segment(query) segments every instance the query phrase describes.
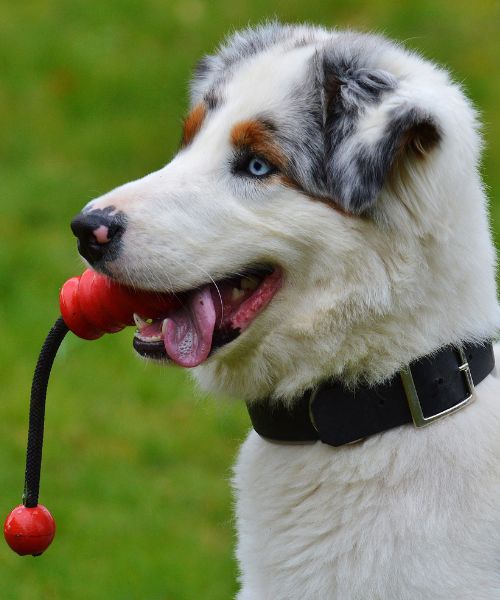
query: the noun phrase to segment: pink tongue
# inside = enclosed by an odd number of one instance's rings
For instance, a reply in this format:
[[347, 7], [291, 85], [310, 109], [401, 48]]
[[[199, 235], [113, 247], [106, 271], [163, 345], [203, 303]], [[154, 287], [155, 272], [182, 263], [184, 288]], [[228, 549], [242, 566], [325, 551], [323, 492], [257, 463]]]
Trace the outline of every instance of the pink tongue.
[[195, 367], [204, 361], [208, 356], [211, 349], [213, 332], [215, 326], [216, 314], [209, 286], [208, 285], [190, 294], [187, 299], [187, 304], [174, 311], [167, 320], [164, 338], [164, 343], [167, 354], [177, 364], [184, 367]]

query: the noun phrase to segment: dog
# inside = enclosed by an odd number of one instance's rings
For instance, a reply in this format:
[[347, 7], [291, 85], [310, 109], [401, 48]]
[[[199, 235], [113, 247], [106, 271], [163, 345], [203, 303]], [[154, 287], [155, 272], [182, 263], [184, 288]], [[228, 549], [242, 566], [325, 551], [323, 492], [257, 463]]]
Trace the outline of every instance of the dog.
[[[500, 387], [490, 343], [500, 323], [495, 283], [495, 255], [488, 226], [487, 203], [478, 168], [481, 143], [477, 115], [461, 88], [443, 69], [379, 35], [272, 23], [231, 35], [215, 53], [200, 60], [191, 83], [191, 107], [184, 123], [180, 150], [166, 167], [92, 200], [72, 222], [82, 255], [93, 268], [129, 286], [175, 294], [181, 303], [161, 320], [138, 314], [134, 346], [139, 355], [189, 368], [201, 389], [239, 397], [246, 402], [255, 427], [241, 448], [234, 472], [241, 590], [237, 600], [482, 600], [500, 598]], [[441, 389], [447, 389], [449, 405], [439, 409]], [[386, 409], [396, 394], [397, 408]], [[385, 418], [385, 410], [400, 416]]]

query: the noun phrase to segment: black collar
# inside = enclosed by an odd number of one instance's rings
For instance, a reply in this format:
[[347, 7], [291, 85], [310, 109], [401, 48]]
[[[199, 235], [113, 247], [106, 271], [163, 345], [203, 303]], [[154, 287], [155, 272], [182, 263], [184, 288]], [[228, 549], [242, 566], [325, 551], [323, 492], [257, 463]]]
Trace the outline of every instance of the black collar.
[[254, 428], [262, 437], [278, 441], [303, 442], [319, 440], [333, 446], [340, 446], [412, 422], [418, 427], [426, 425], [463, 407], [474, 399], [474, 387], [494, 369], [494, 356], [491, 341], [479, 344], [467, 343], [460, 347], [446, 346], [434, 353], [419, 359], [385, 383], [373, 387], [361, 386], [349, 390], [339, 381], [329, 381], [322, 384], [314, 391], [308, 391], [289, 408], [269, 401], [259, 401], [246, 405]]

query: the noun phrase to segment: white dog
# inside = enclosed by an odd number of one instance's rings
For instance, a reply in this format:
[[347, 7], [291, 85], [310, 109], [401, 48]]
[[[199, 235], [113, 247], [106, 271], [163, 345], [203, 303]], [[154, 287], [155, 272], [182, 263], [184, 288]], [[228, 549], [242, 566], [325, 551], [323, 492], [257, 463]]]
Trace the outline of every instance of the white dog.
[[247, 401], [255, 428], [242, 448], [234, 474], [241, 586], [238, 600], [475, 600], [500, 598], [500, 383], [494, 371], [490, 342], [500, 323], [495, 286], [495, 258], [488, 227], [486, 200], [477, 167], [481, 145], [475, 113], [458, 85], [441, 69], [379, 36], [273, 24], [233, 35], [217, 53], [200, 61], [191, 86], [192, 108], [185, 122], [181, 150], [166, 167], [92, 201], [72, 223], [82, 255], [98, 270], [135, 287], [177, 293], [181, 305], [161, 320], [138, 316], [134, 345], [139, 354], [189, 367], [202, 389], [235, 395]]

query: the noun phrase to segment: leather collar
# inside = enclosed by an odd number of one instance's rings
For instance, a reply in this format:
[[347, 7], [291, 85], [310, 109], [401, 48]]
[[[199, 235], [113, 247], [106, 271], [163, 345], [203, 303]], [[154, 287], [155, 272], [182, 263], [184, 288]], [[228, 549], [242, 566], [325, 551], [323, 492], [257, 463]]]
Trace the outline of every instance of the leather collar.
[[254, 428], [258, 434], [271, 440], [290, 442], [310, 442], [319, 440], [333, 446], [345, 445], [405, 424], [412, 423], [418, 427], [424, 426], [469, 404], [475, 397], [474, 387], [492, 371], [495, 365], [492, 342], [482, 343], [465, 343], [460, 347], [446, 346], [431, 354], [414, 361], [407, 367], [386, 382], [375, 386], [359, 386], [354, 389], [348, 389], [339, 381], [327, 381], [314, 390], [309, 390], [289, 408], [266, 400], [246, 404]]

